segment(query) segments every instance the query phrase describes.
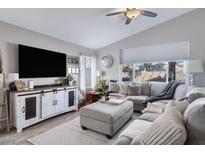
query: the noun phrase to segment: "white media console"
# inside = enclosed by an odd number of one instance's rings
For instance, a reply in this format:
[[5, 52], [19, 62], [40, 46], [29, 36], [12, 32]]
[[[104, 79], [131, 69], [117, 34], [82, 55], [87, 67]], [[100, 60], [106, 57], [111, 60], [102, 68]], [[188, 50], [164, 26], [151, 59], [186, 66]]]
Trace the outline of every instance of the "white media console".
[[12, 126], [16, 127], [18, 133], [22, 131], [22, 129], [29, 126], [46, 119], [57, 115], [63, 113], [76, 110], [78, 109], [77, 88], [76, 86], [55, 86], [51, 87], [47, 87], [35, 88], [34, 90], [25, 92], [10, 92], [10, 121]]

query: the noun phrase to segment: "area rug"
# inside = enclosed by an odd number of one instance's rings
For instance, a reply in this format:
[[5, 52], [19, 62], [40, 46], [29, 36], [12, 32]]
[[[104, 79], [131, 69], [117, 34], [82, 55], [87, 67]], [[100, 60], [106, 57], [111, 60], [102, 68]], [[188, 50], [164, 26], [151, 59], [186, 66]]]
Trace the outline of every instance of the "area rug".
[[80, 126], [80, 117], [76, 117], [76, 118], [70, 121], [51, 129], [43, 133], [28, 139], [27, 141], [35, 145], [108, 145], [115, 144], [116, 140], [120, 133], [121, 132], [136, 118], [136, 115], [134, 115], [132, 119], [127, 122], [115, 136], [111, 139], [107, 139], [107, 137], [103, 134], [90, 130], [82, 130]]

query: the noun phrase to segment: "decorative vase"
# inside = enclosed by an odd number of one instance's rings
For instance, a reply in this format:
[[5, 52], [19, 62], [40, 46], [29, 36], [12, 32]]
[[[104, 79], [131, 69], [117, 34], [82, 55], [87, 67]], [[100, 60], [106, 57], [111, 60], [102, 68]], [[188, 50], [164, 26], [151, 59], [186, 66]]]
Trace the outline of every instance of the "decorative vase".
[[101, 97], [102, 101], [106, 101], [106, 98], [107, 97], [103, 96]]

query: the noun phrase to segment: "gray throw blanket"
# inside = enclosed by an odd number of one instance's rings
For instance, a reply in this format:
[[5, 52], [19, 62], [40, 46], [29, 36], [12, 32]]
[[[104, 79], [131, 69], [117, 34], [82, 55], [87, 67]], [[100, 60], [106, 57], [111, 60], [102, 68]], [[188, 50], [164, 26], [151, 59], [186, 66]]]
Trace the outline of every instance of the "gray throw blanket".
[[145, 101], [145, 103], [149, 102], [153, 102], [159, 100], [171, 99], [173, 97], [175, 90], [177, 87], [177, 86], [181, 84], [182, 83], [180, 83], [176, 81], [170, 81], [168, 84], [162, 91], [158, 96], [152, 96], [148, 97]]

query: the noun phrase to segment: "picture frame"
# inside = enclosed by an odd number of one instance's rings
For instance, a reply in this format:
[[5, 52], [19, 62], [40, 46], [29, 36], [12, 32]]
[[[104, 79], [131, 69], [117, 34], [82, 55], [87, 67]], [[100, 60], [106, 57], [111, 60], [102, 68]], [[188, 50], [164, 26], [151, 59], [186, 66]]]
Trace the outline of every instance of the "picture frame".
[[71, 70], [72, 74], [74, 74], [76, 73], [76, 69], [74, 68], [72, 68], [72, 72]]
[[76, 74], [79, 74], [79, 68], [76, 68]]
[[18, 92], [24, 91], [28, 91], [28, 88], [26, 86], [26, 82], [22, 80], [15, 80], [14, 83]]
[[68, 64], [74, 64], [78, 65], [79, 63], [79, 59], [80, 61], [79, 57], [75, 56], [68, 56]]
[[70, 73], [68, 74], [72, 73], [72, 70], [69, 66], [67, 70], [68, 72], [66, 73]]

